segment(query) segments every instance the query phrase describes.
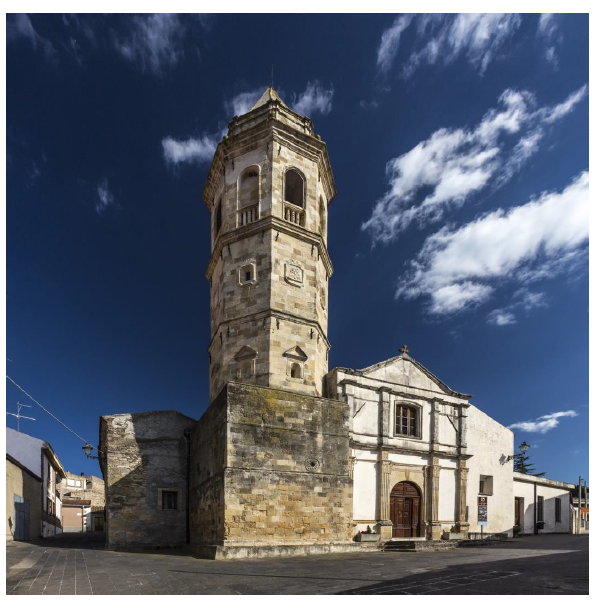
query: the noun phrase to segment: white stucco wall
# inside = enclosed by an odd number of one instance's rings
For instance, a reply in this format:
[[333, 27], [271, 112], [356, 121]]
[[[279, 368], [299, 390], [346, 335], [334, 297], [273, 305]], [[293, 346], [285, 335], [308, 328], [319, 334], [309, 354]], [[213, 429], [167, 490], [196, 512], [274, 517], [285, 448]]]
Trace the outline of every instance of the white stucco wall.
[[377, 494], [377, 473], [376, 469], [377, 465], [375, 460], [362, 460], [358, 459], [355, 463], [353, 477], [353, 519], [358, 520], [375, 520], [376, 516]]
[[456, 470], [442, 468], [440, 472], [439, 487], [439, 519], [444, 529], [450, 528], [456, 521], [457, 489], [457, 475]]
[[479, 532], [477, 507], [478, 503], [480, 475], [493, 477], [492, 495], [487, 496], [488, 508], [488, 522], [484, 529], [485, 533], [512, 533], [514, 523], [513, 480], [513, 469], [512, 462], [505, 459], [513, 453], [514, 433], [472, 405], [467, 411], [467, 431], [466, 436], [468, 453], [474, 455], [466, 462], [469, 470], [466, 498], [468, 509], [469, 532]]
[[[533, 534], [535, 529], [535, 495], [544, 497], [542, 518], [539, 514], [536, 519], [544, 522], [544, 527], [538, 530], [538, 534], [553, 533], [569, 533], [571, 529], [570, 491], [574, 489], [574, 485], [518, 473], [514, 473], [514, 498], [524, 498], [521, 517], [522, 533]], [[556, 522], [555, 501], [557, 497], [561, 502], [561, 522]]]
[[22, 433], [10, 428], [6, 428], [6, 452], [15, 459], [32, 472], [42, 478], [41, 461], [41, 450], [45, 442], [29, 435]]

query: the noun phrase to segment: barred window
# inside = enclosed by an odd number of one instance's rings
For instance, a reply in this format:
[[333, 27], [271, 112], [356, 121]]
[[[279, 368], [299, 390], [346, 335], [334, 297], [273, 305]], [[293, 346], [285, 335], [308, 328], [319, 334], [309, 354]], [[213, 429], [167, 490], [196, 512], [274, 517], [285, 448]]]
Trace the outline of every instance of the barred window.
[[537, 500], [537, 522], [544, 522], [544, 497], [538, 495]]
[[395, 434], [402, 435], [416, 437], [418, 428], [417, 419], [418, 417], [416, 408], [402, 404], [398, 404], [396, 407]]
[[555, 522], [557, 523], [561, 523], [561, 499], [559, 498], [555, 498]]

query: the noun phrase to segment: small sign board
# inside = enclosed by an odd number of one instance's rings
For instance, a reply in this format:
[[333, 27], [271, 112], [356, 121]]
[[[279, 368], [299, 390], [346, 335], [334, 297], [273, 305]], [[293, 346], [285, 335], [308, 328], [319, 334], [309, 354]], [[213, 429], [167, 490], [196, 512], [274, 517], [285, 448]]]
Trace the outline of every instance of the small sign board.
[[478, 525], [482, 526], [487, 524], [487, 518], [488, 514], [487, 505], [487, 496], [478, 496]]

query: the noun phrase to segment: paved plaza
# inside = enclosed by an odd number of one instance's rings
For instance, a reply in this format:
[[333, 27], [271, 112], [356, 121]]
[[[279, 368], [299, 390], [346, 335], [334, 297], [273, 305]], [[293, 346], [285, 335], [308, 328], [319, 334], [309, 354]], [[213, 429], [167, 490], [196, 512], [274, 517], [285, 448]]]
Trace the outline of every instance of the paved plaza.
[[36, 544], [10, 542], [7, 547], [7, 594], [70, 594], [82, 595], [103, 594], [382, 594], [386, 595], [449, 594], [588, 594], [588, 536], [544, 535], [514, 539], [492, 546], [457, 549], [432, 553], [362, 553], [252, 560], [212, 561], [174, 553], [124, 553], [104, 550], [103, 537], [93, 534], [65, 534]]

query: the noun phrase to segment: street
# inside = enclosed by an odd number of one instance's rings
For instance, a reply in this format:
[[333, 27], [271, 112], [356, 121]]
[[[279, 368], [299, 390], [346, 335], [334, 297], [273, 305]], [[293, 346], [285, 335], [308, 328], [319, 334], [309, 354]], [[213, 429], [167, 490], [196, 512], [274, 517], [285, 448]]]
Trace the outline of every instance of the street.
[[588, 594], [589, 540], [587, 536], [561, 535], [543, 535], [517, 538], [491, 546], [418, 553], [362, 553], [252, 560], [212, 561], [175, 553], [130, 553], [104, 550], [102, 536], [95, 534], [64, 534], [34, 543], [9, 542], [7, 548], [7, 594], [74, 594], [81, 595], [104, 594], [436, 594]]

